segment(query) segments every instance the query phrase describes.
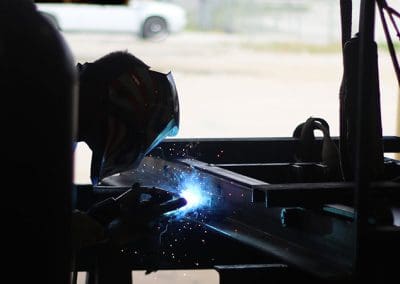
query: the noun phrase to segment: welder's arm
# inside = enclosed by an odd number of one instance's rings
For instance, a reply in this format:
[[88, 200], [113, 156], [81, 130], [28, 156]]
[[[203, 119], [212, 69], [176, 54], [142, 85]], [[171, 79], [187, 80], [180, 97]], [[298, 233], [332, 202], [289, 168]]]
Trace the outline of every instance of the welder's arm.
[[163, 214], [180, 208], [186, 205], [186, 200], [183, 198], [174, 198], [173, 194], [158, 188], [140, 187], [137, 183], [130, 190], [115, 199], [119, 205], [120, 211], [119, 216], [110, 223], [107, 228], [107, 235], [113, 243], [119, 244], [123, 244], [136, 241], [157, 234], [155, 228], [159, 222], [161, 217], [166, 216]]
[[156, 188], [142, 187], [136, 183], [132, 188], [115, 198], [109, 198], [92, 206], [87, 213], [88, 217], [93, 219], [104, 228], [104, 238], [118, 245], [134, 241], [154, 233], [153, 226], [157, 224], [161, 217], [167, 212], [175, 210], [186, 205], [186, 200], [182, 198], [176, 198], [170, 193], [161, 189]]

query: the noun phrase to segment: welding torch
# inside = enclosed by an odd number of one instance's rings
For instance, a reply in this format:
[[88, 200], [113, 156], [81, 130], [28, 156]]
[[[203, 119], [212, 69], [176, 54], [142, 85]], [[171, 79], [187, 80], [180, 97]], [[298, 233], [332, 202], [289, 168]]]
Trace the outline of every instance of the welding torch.
[[150, 222], [168, 212], [176, 210], [186, 205], [187, 202], [184, 198], [176, 196], [170, 192], [157, 187], [146, 187], [136, 183], [132, 187], [123, 193], [116, 197], [111, 197], [95, 204], [88, 210], [87, 214], [95, 219], [100, 223], [105, 226], [117, 218], [132, 219], [138, 220], [142, 223]]

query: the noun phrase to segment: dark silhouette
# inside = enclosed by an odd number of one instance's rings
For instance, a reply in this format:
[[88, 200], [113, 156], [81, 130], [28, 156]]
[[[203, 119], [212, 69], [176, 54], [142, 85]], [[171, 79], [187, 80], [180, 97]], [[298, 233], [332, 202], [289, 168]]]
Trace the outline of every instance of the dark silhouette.
[[0, 2], [0, 64], [1, 72], [0, 87], [3, 100], [2, 105], [2, 159], [4, 163], [2, 169], [4, 201], [2, 208], [4, 214], [2, 252], [6, 265], [4, 276], [16, 283], [68, 283], [71, 261], [70, 234], [73, 142], [75, 130], [73, 108], [77, 101], [75, 90], [77, 81], [76, 70], [68, 49], [60, 35], [48, 22], [37, 13], [31, 1], [23, 0], [5, 0]]
[[[2, 105], [2, 153], [3, 200], [2, 211], [4, 219], [3, 228], [2, 254], [6, 267], [3, 276], [15, 283], [69, 283], [72, 265], [71, 220], [73, 209], [71, 205], [73, 150], [77, 132], [78, 74], [68, 47], [59, 33], [45, 18], [38, 13], [31, 0], [2, 0], [0, 4], [0, 68], [1, 72], [0, 87], [3, 100]], [[92, 171], [94, 177], [99, 181], [102, 177], [133, 166], [155, 143], [179, 123], [175, 108], [166, 122], [158, 117], [155, 124], [147, 123], [148, 128], [137, 130], [129, 110], [123, 111], [123, 104], [107, 104], [112, 97], [118, 102], [124, 101], [130, 93], [118, 85], [121, 77], [112, 78], [113, 86], [103, 84], [104, 89], [100, 90], [98, 99], [92, 91], [105, 81], [91, 81], [95, 76], [109, 72], [121, 75], [120, 71], [98, 69], [93, 78], [89, 70], [115, 56], [111, 55], [97, 62], [86, 65], [86, 71], [80, 70], [81, 92], [88, 95], [87, 100], [82, 96], [79, 120], [82, 124], [79, 133], [80, 139], [87, 142], [98, 156], [103, 157], [102, 162], [95, 161], [98, 171]], [[157, 212], [156, 218], [165, 212], [184, 205], [184, 200], [178, 200], [167, 206], [156, 204], [151, 207], [136, 207], [126, 211], [127, 204], [118, 207], [124, 209], [123, 215], [116, 215], [113, 230], [119, 232], [127, 218], [134, 210], [150, 208], [150, 212]], [[123, 138], [139, 138], [138, 133], [148, 133], [139, 141], [128, 139], [125, 145], [123, 140], [110, 139], [110, 127], [105, 126], [112, 122], [118, 124], [117, 113], [122, 115], [118, 129], [131, 130], [136, 128], [136, 135]], [[166, 83], [171, 81], [168, 76], [156, 72], [149, 76], [161, 86], [155, 93], [160, 94], [169, 88], [169, 92], [176, 95], [173, 85]], [[94, 132], [88, 131], [85, 126], [98, 125]], [[105, 117], [91, 110], [107, 110]], [[123, 53], [121, 58], [133, 57]], [[129, 198], [123, 200], [132, 200], [135, 195], [131, 194]], [[87, 218], [96, 218], [95, 213]], [[126, 150], [127, 156], [120, 154]], [[99, 108], [92, 108], [97, 103]], [[138, 60], [139, 65], [146, 66]], [[140, 145], [139, 151], [134, 147]], [[120, 160], [124, 156], [130, 158]], [[162, 202], [171, 198], [163, 198]]]

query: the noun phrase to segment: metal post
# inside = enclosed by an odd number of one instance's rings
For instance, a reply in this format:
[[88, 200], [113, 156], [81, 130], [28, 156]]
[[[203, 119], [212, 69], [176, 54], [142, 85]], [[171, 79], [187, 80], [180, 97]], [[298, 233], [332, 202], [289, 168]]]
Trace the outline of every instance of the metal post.
[[366, 123], [370, 114], [366, 108], [369, 104], [368, 101], [371, 94], [371, 84], [373, 76], [373, 72], [371, 66], [373, 66], [369, 50], [374, 42], [375, 10], [375, 0], [361, 0], [360, 9], [359, 32], [360, 41], [359, 50], [357, 109], [357, 121], [356, 153], [355, 174], [356, 187], [355, 190], [355, 212], [356, 230], [355, 249], [354, 270], [357, 281], [367, 279], [369, 272], [369, 251], [367, 239], [368, 211], [368, 195], [370, 179], [371, 179], [370, 172], [372, 159], [368, 148], [368, 129], [370, 126]]
[[[397, 107], [397, 119], [396, 117], [397, 121], [396, 122], [397, 126], [396, 135], [400, 137], [400, 86], [398, 90]], [[396, 157], [395, 158], [399, 160], [400, 160], [400, 153], [396, 153]]]

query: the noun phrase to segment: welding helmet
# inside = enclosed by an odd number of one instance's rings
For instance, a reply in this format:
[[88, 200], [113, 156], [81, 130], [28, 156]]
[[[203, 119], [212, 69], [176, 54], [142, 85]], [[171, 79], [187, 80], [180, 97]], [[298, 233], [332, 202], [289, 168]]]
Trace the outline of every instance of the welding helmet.
[[107, 87], [107, 93], [105, 97], [105, 109], [103, 145], [100, 149], [91, 149], [101, 155], [101, 159], [92, 159], [92, 170], [91, 175], [92, 181], [95, 185], [104, 178], [119, 173], [133, 169], [138, 166], [142, 159], [167, 136], [174, 136], [178, 133], [179, 125], [179, 102], [174, 79], [171, 73], [165, 74], [151, 70], [148, 66], [138, 60], [137, 64], [130, 65], [128, 69], [108, 82]]

